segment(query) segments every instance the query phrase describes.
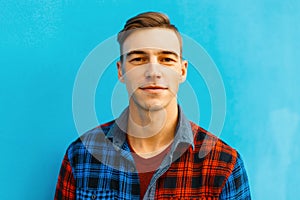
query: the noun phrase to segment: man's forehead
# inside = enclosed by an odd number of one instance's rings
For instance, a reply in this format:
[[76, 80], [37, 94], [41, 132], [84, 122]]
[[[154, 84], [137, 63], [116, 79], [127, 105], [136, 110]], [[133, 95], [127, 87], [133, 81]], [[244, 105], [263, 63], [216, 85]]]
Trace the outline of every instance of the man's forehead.
[[122, 54], [127, 54], [128, 52], [144, 50], [149, 49], [153, 49], [163, 51], [167, 51], [174, 52], [179, 55], [180, 55], [181, 49], [179, 40], [177, 36], [174, 31], [169, 29], [163, 28], [144, 28], [135, 31], [130, 34], [125, 40], [122, 46]]

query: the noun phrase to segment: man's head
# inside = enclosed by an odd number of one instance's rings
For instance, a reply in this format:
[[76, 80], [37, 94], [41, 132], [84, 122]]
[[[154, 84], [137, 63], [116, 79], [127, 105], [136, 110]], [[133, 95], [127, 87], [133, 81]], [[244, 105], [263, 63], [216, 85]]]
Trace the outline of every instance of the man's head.
[[178, 30], [175, 26], [175, 25], [171, 24], [169, 18], [165, 14], [157, 12], [147, 12], [139, 14], [138, 15], [129, 19], [124, 26], [124, 27], [118, 34], [118, 40], [120, 47], [120, 55], [121, 53], [120, 59], [122, 63], [123, 51], [123, 44], [127, 37], [132, 33], [137, 30], [151, 28], [161, 28], [168, 29], [174, 31], [178, 39], [180, 46], [180, 56], [182, 53], [182, 39], [180, 34]]
[[182, 46], [181, 37], [174, 25], [170, 24], [168, 17], [160, 13], [149, 12], [140, 14], [128, 20], [124, 28], [118, 35], [118, 40], [120, 44], [121, 54], [120, 60], [117, 64], [118, 68], [118, 74], [120, 81], [125, 82], [130, 99], [130, 106], [148, 110], [153, 110], [165, 108], [171, 103], [173, 107], [177, 106], [177, 101], [176, 96], [178, 89], [180, 83], [184, 81], [186, 77], [187, 61], [182, 60]]

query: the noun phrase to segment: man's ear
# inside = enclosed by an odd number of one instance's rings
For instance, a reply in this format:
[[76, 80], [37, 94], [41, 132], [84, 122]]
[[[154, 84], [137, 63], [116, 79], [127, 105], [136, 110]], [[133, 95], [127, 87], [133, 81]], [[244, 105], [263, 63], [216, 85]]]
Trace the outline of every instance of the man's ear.
[[183, 60], [181, 64], [181, 72], [180, 79], [180, 83], [183, 83], [186, 79], [187, 75], [188, 61], [184, 60]]
[[123, 74], [122, 65], [121, 61], [118, 61], [117, 63], [118, 77], [119, 81], [123, 83], [124, 83], [124, 79]]

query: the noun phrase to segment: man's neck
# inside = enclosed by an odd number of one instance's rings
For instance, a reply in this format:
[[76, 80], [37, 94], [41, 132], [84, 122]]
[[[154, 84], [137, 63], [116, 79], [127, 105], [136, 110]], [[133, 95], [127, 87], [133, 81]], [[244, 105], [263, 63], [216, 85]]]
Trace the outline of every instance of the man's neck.
[[163, 109], [153, 111], [145, 110], [140, 110], [139, 109], [137, 113], [134, 109], [131, 110], [129, 105], [128, 130], [127, 128], [128, 139], [129, 143], [136, 153], [143, 157], [143, 154], [149, 157], [154, 156], [168, 147], [173, 140], [175, 133], [178, 117], [178, 111], [177, 102], [173, 102], [165, 108]]

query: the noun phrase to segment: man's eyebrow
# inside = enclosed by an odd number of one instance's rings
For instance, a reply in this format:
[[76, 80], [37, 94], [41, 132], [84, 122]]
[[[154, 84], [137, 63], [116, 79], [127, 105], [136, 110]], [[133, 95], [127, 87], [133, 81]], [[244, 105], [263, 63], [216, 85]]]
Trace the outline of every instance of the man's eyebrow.
[[135, 51], [131, 51], [125, 54], [126, 56], [127, 57], [134, 54], [142, 54], [142, 55], [146, 54], [146, 52], [138, 50], [133, 50]]
[[[134, 54], [144, 55], [147, 54], [145, 51], [139, 50], [135, 50], [131, 51], [125, 54], [126, 57], [128, 57]], [[171, 51], [167, 51], [166, 50], [158, 52], [158, 54], [164, 54], [168, 55], [170, 54], [176, 57], [177, 58], [180, 56], [175, 52]]]
[[161, 51], [160, 54], [169, 54], [173, 55], [177, 58], [180, 56], [176, 53], [172, 51]]

